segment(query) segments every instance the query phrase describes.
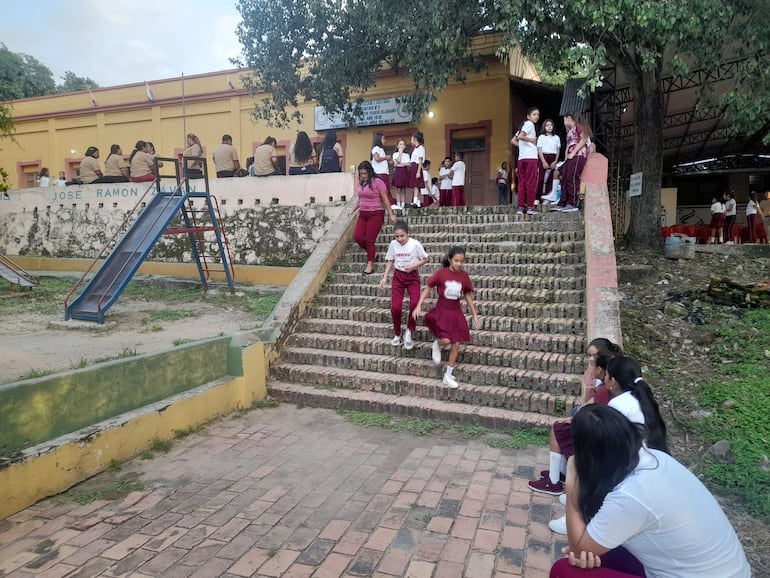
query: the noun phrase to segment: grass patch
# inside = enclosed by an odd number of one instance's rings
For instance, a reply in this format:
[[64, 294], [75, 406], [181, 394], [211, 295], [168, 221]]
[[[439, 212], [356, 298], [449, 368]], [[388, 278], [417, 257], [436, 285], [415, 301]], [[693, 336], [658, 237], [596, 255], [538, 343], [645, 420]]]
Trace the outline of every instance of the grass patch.
[[713, 360], [715, 364], [716, 376], [705, 384], [697, 397], [701, 406], [711, 412], [711, 416], [695, 422], [695, 428], [708, 444], [727, 439], [731, 444], [735, 460], [733, 464], [715, 463], [707, 458], [698, 468], [707, 481], [722, 492], [740, 497], [751, 513], [770, 523], [770, 492], [760, 489], [770, 487], [770, 468], [767, 461], [770, 454], [770, 400], [770, 310], [755, 310], [738, 319], [734, 317], [722, 321], [717, 329], [718, 340], [714, 349]]
[[493, 438], [488, 441], [489, 446], [499, 448], [507, 448], [518, 449], [530, 446], [548, 446], [550, 439], [550, 433], [548, 429], [544, 428], [531, 428], [533, 429], [512, 430], [508, 432], [510, 436], [503, 438]]
[[19, 377], [16, 381], [21, 381], [43, 377], [53, 374], [55, 370], [44, 370], [30, 369]]
[[94, 363], [101, 363], [131, 357], [138, 356], [139, 352], [135, 349], [133, 349], [126, 347], [119, 353], [115, 355], [99, 358], [94, 360]]
[[149, 460], [154, 458], [155, 457], [153, 452], [149, 450], [145, 450], [140, 454], [140, 458], [143, 460]]
[[[496, 434], [495, 430], [472, 424], [462, 425], [454, 425], [436, 421], [417, 418], [392, 418], [389, 414], [381, 413], [370, 413], [351, 410], [341, 410], [337, 412], [351, 423], [364, 427], [379, 427], [395, 431], [403, 431], [419, 435], [425, 435], [438, 430], [454, 430], [468, 437], [486, 436]], [[549, 429], [541, 428], [521, 430], [511, 430], [506, 438], [492, 437], [486, 441], [489, 446], [501, 448], [523, 448], [531, 445], [542, 446], [547, 446], [550, 439]]]
[[98, 500], [115, 500], [120, 499], [132, 492], [147, 490], [146, 484], [139, 479], [137, 475], [129, 475], [121, 477], [116, 477], [113, 475], [103, 475], [88, 481], [66, 492], [63, 496], [72, 500], [80, 504], [88, 504]]
[[164, 440], [156, 437], [151, 441], [150, 450], [157, 452], [162, 452], [167, 453], [172, 447], [172, 442], [169, 440]]
[[280, 403], [277, 399], [266, 398], [265, 399], [254, 401], [251, 406], [251, 409], [269, 409], [279, 407]]
[[55, 277], [44, 277], [39, 279], [39, 285], [31, 290], [11, 299], [0, 299], [0, 315], [32, 313], [52, 314], [57, 312], [64, 313], [63, 301], [75, 283], [76, 279]]
[[200, 424], [195, 426], [191, 426], [187, 428], [179, 430], [175, 429], [172, 430], [175, 439], [181, 439], [186, 437], [192, 434], [198, 433], [203, 430], [204, 426]]
[[197, 315], [196, 311], [184, 310], [154, 310], [149, 312], [149, 319], [153, 322], [172, 322], [187, 318], [196, 317]]

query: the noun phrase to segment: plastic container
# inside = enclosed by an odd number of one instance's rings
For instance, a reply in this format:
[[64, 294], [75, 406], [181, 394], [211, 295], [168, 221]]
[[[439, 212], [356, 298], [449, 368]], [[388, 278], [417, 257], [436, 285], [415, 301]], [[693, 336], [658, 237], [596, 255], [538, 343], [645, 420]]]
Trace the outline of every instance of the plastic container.
[[692, 259], [695, 255], [695, 250], [696, 238], [680, 234], [675, 234], [666, 238], [664, 248], [664, 257], [672, 259]]

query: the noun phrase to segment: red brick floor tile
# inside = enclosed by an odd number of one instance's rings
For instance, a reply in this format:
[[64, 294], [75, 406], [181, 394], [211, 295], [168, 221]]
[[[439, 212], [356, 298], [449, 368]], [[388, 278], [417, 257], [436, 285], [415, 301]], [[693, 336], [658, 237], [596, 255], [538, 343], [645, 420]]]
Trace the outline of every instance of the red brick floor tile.
[[228, 572], [235, 575], [247, 577], [252, 576], [255, 572], [268, 558], [268, 551], [260, 548], [254, 547], [245, 554], [229, 568]]
[[350, 557], [335, 553], [332, 553], [323, 561], [317, 570], [312, 576], [315, 578], [338, 578], [343, 575], [351, 560]]
[[478, 519], [458, 516], [455, 520], [450, 534], [454, 537], [468, 539], [473, 539], [475, 534], [478, 521]]
[[387, 550], [398, 531], [388, 528], [379, 527], [374, 530], [365, 546], [369, 549], [383, 551]]
[[432, 518], [428, 524], [427, 529], [428, 531], [444, 534], [448, 534], [454, 520], [451, 518], [443, 517], [439, 517], [437, 516]]
[[322, 539], [327, 539], [336, 541], [339, 540], [351, 524], [351, 522], [346, 520], [333, 520], [328, 523], [318, 537]]
[[333, 551], [342, 554], [351, 555], [355, 555], [369, 538], [369, 534], [365, 532], [360, 532], [351, 530], [344, 534], [339, 542], [334, 546]]
[[478, 529], [472, 547], [473, 550], [486, 553], [494, 553], [497, 548], [500, 535], [498, 532], [488, 530]]
[[465, 578], [492, 578], [494, 571], [495, 556], [492, 554], [488, 554], [476, 552], [472, 552], [468, 561], [468, 564], [465, 573]]
[[300, 551], [281, 549], [271, 556], [272, 551], [268, 552], [268, 558], [258, 569], [258, 573], [263, 576], [278, 577], [282, 576], [285, 571], [290, 567], [299, 555]]
[[436, 565], [430, 562], [417, 560], [412, 560], [407, 568], [405, 576], [407, 578], [431, 578]]
[[450, 538], [447, 542], [441, 555], [441, 560], [451, 562], [464, 563], [471, 546], [470, 540], [466, 540], [455, 538]]

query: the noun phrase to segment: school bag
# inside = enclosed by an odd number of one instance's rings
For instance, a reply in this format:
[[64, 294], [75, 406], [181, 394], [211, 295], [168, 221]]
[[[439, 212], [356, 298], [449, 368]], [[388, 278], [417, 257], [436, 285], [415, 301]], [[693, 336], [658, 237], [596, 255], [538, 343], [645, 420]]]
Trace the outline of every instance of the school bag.
[[334, 148], [328, 148], [321, 151], [320, 165], [319, 172], [322, 173], [341, 172], [341, 169], [337, 152]]

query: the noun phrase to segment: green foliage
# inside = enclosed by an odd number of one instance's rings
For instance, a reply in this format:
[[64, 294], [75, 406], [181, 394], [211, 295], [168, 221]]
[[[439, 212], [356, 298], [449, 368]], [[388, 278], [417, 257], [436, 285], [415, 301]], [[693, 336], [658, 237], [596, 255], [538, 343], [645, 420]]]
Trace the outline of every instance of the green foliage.
[[80, 77], [71, 71], [67, 70], [61, 78], [62, 82], [57, 87], [57, 92], [62, 93], [72, 92], [96, 88], [99, 86], [95, 81], [87, 77]]
[[21, 381], [43, 377], [53, 374], [53, 370], [38, 370], [33, 368], [30, 369], [18, 378], [17, 381]]
[[484, 63], [470, 52], [472, 38], [491, 24], [490, 3], [461, 0], [430, 0], [420, 3], [378, 0], [339, 2], [328, 0], [240, 0], [237, 7], [243, 19], [236, 32], [244, 50], [237, 64], [251, 68], [253, 72], [243, 78], [244, 85], [257, 97], [254, 116], [274, 126], [285, 126], [302, 118], [294, 108], [301, 102], [315, 100], [328, 111], [341, 113], [348, 124], [354, 125], [366, 92], [376, 84], [376, 74], [386, 69], [408, 73], [414, 87], [399, 103], [417, 120], [435, 100], [434, 94], [442, 90], [451, 79], [463, 81], [468, 70], [480, 70]]
[[124, 497], [131, 492], [139, 492], [143, 491], [147, 488], [146, 484], [135, 475], [130, 475], [119, 478], [115, 477], [114, 472], [111, 471], [79, 485], [65, 493], [63, 497], [68, 498], [80, 504], [88, 504], [98, 500], [116, 500]]
[[533, 445], [536, 446], [547, 446], [550, 439], [550, 432], [544, 428], [531, 428], [533, 429], [511, 430], [508, 438], [494, 438], [489, 440], [488, 443], [491, 447], [518, 449]]
[[157, 452], [162, 452], [166, 453], [170, 450], [172, 446], [172, 442], [168, 440], [164, 440], [156, 437], [151, 441], [150, 450]]
[[171, 322], [183, 319], [197, 316], [196, 311], [171, 309], [163, 309], [161, 310], [156, 310], [150, 311], [149, 316], [151, 321], [161, 321]]
[[270, 398], [265, 398], [265, 399], [254, 401], [251, 406], [251, 409], [272, 409], [277, 407], [281, 404], [278, 400]]
[[759, 489], [770, 487], [770, 470], [766, 464], [770, 453], [770, 389], [768, 385], [770, 362], [770, 310], [755, 310], [748, 312], [743, 319], [734, 319], [722, 325], [714, 357], [718, 377], [706, 384], [697, 399], [702, 406], [712, 412], [711, 416], [697, 422], [697, 427], [706, 442], [713, 443], [725, 439], [730, 442], [735, 459], [733, 464], [718, 464], [707, 460], [702, 469], [708, 482], [724, 492], [741, 497], [746, 503], [750, 512], [770, 522], [770, 493]]
[[0, 43], [0, 101], [4, 101], [46, 95], [54, 93], [56, 88], [51, 70], [30, 55], [10, 51], [4, 43]]
[[192, 434], [197, 433], [203, 430], [203, 424], [200, 424], [179, 430], [175, 429], [172, 430], [175, 439], [181, 439], [186, 437]]

